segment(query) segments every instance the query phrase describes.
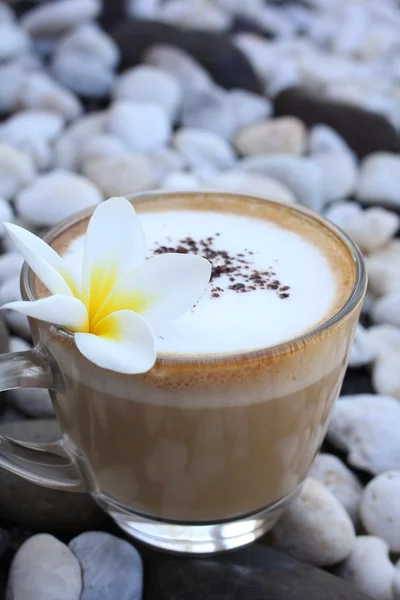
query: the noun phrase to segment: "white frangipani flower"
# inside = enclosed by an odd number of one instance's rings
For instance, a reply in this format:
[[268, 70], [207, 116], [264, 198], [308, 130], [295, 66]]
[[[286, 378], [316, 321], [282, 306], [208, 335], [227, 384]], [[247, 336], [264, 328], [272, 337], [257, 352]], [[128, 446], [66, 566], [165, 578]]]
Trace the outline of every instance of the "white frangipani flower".
[[52, 295], [35, 301], [18, 301], [5, 304], [2, 308], [13, 309], [31, 317], [65, 327], [74, 333], [76, 345], [83, 355], [98, 366], [121, 373], [132, 374], [145, 372], [151, 369], [156, 359], [156, 337], [154, 332], [158, 326], [183, 314], [193, 306], [203, 293], [210, 279], [211, 267], [210, 262], [200, 256], [172, 253], [145, 259], [146, 245], [140, 222], [132, 205], [124, 198], [113, 198], [98, 205], [91, 217], [85, 237], [85, 243], [81, 268], [76, 273], [67, 262], [42, 240], [23, 228], [9, 223], [4, 224], [14, 243], [28, 264]]

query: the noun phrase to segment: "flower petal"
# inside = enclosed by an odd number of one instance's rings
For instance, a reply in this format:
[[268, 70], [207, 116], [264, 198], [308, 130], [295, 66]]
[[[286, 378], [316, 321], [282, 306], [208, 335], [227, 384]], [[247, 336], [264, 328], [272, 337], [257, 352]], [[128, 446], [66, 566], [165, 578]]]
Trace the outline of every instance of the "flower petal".
[[116, 310], [130, 310], [142, 315], [152, 326], [162, 324], [182, 315], [196, 303], [205, 290], [209, 281], [211, 273], [211, 265], [209, 261], [199, 256], [186, 254], [170, 253], [151, 258], [132, 270], [118, 283], [96, 315], [93, 324]]
[[2, 306], [3, 309], [11, 309], [31, 317], [51, 323], [64, 326], [72, 331], [88, 331], [88, 317], [86, 307], [78, 298], [56, 294], [45, 298], [34, 301], [18, 301], [10, 302]]
[[146, 372], [152, 368], [156, 359], [155, 341], [152, 331], [142, 317], [128, 310], [121, 310], [109, 315], [98, 323], [92, 333], [78, 333], [74, 335], [77, 347], [86, 358], [100, 367], [121, 373], [134, 374]]
[[62, 294], [68, 296], [73, 296], [76, 292], [76, 282], [72, 273], [62, 258], [47, 244], [43, 240], [21, 227], [10, 223], [4, 223], [5, 226], [13, 242], [27, 263], [41, 281], [49, 290], [53, 294]]
[[123, 197], [114, 197], [98, 205], [90, 220], [86, 234], [83, 262], [83, 299], [88, 307], [90, 317], [96, 312], [116, 284], [127, 271], [145, 260], [145, 239], [139, 220], [131, 203]]

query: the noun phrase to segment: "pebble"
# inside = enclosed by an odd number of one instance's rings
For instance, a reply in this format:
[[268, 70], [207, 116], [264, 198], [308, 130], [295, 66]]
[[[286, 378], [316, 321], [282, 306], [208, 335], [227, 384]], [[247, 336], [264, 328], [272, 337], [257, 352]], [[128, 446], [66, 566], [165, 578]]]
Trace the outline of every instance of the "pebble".
[[84, 142], [81, 149], [81, 159], [83, 163], [98, 158], [120, 156], [129, 153], [129, 149], [121, 139], [115, 135], [110, 133], [103, 133], [99, 134], [96, 134], [87, 138]]
[[240, 129], [236, 134], [234, 140], [234, 144], [238, 152], [245, 156], [268, 154], [282, 154], [297, 155], [301, 154], [305, 151], [306, 143], [306, 130], [304, 124], [298, 119], [294, 117], [281, 117], [281, 118], [266, 120], [254, 123]]
[[13, 199], [15, 195], [21, 187], [27, 185], [34, 179], [36, 170], [33, 162], [30, 156], [26, 153], [18, 149], [7, 143], [0, 142], [0, 196], [7, 200]]
[[398, 291], [392, 292], [380, 298], [374, 305], [371, 312], [372, 318], [375, 323], [388, 323], [400, 327], [400, 290]]
[[22, 17], [20, 22], [24, 29], [32, 36], [56, 36], [63, 32], [80, 24], [95, 18], [100, 14], [101, 8], [101, 2], [98, 0], [58, 0], [50, 3], [41, 4], [27, 11]]
[[362, 490], [362, 485], [356, 476], [337, 456], [326, 453], [319, 453], [316, 457], [309, 472], [309, 476], [323, 484], [335, 497], [346, 510], [354, 524], [358, 523], [358, 513]]
[[201, 185], [201, 182], [195, 174], [181, 171], [177, 171], [168, 173], [165, 178], [162, 182], [162, 188], [173, 190], [179, 190], [183, 191], [194, 190], [198, 189]]
[[141, 558], [137, 550], [126, 541], [104, 532], [94, 531], [84, 533], [73, 539], [69, 544], [69, 548], [80, 562], [83, 579], [83, 588], [80, 600], [109, 600], [113, 599], [124, 600], [141, 600], [143, 585], [143, 567]]
[[393, 600], [392, 591], [392, 581], [395, 574], [395, 568], [389, 557], [389, 549], [387, 544], [381, 539], [374, 536], [363, 535], [357, 537], [355, 543], [351, 552], [344, 562], [338, 569], [338, 575], [351, 582], [360, 590], [377, 600]]
[[[2, 492], [0, 496], [0, 512], [3, 519], [17, 523], [21, 527], [31, 530], [40, 530], [58, 534], [76, 535], [87, 529], [101, 527], [106, 519], [106, 515], [95, 503], [89, 494], [56, 490], [39, 486], [4, 469], [0, 469], [0, 484]], [[26, 419], [1, 424], [0, 429], [1, 433], [15, 439], [34, 443], [55, 441], [63, 436], [56, 421], [51, 419]]]
[[104, 133], [106, 129], [107, 117], [107, 112], [99, 111], [81, 117], [68, 128], [57, 141], [54, 148], [55, 154], [55, 162], [58, 167], [72, 171], [78, 170], [80, 163], [80, 151], [84, 142], [91, 136]]
[[0, 112], [4, 113], [8, 113], [16, 107], [22, 85], [26, 76], [24, 66], [18, 61], [13, 61], [0, 65]]
[[181, 88], [183, 94], [190, 94], [207, 89], [212, 86], [213, 82], [210, 76], [204, 68], [194, 59], [188, 54], [182, 50], [171, 46], [157, 45], [147, 50], [143, 57], [143, 62], [159, 69], [167, 73], [176, 80], [177, 80]]
[[100, 98], [109, 95], [114, 84], [115, 78], [114, 70], [105, 65], [100, 58], [94, 55], [72, 50], [62, 50], [62, 49], [54, 55], [51, 64], [51, 71], [55, 78], [70, 90], [79, 95], [90, 98]]
[[24, 30], [20, 28], [17, 24], [10, 22], [0, 22], [0, 61], [5, 61], [15, 57], [27, 51], [29, 44], [29, 39]]
[[185, 158], [178, 152], [174, 149], [169, 147], [161, 147], [148, 154], [152, 164], [153, 169], [156, 175], [157, 180], [162, 181], [170, 172], [182, 171], [187, 165]]
[[400, 352], [400, 328], [389, 324], [382, 324], [380, 325], [374, 325], [368, 328], [367, 333], [371, 344], [374, 348], [378, 357], [388, 351]]
[[15, 21], [15, 14], [13, 10], [9, 5], [4, 2], [1, 2], [0, 7], [0, 21], [2, 22], [6, 22], [10, 23]]
[[400, 350], [394, 351], [387, 350], [381, 354], [373, 366], [372, 375], [372, 380], [373, 386], [377, 393], [380, 394], [392, 396], [400, 399], [400, 372], [399, 368], [400, 362]]
[[275, 526], [272, 531], [273, 543], [281, 550], [285, 551], [299, 560], [318, 566], [333, 565], [345, 559], [351, 551], [355, 540], [355, 533], [354, 526], [349, 516], [343, 507], [331, 492], [319, 482], [307, 477], [299, 494], [293, 501]]
[[94, 182], [100, 189], [106, 197], [118, 196], [122, 196], [126, 194], [148, 190], [156, 187], [157, 179], [150, 158], [143, 154], [128, 154], [123, 156], [97, 159], [84, 164], [84, 172], [88, 178]]
[[368, 204], [372, 203], [385, 204], [389, 206], [400, 207], [400, 192], [398, 184], [400, 176], [400, 158], [397, 154], [386, 152], [378, 152], [369, 155], [362, 161], [356, 192], [357, 198]]
[[398, 469], [400, 464], [400, 439], [398, 434], [400, 426], [400, 406], [399, 401], [389, 396], [366, 394], [342, 396], [334, 405], [328, 430], [328, 439], [338, 448], [348, 452], [348, 462], [353, 466], [367, 471], [376, 475], [386, 471]]
[[181, 125], [185, 127], [208, 130], [229, 141], [230, 141], [237, 127], [234, 110], [230, 102], [228, 93], [222, 89], [215, 86], [206, 89], [194, 92], [184, 97], [182, 108]]
[[7, 587], [7, 599], [12, 600], [80, 600], [82, 587], [82, 580], [78, 561], [68, 547], [51, 535], [45, 534], [38, 534], [28, 539], [19, 549], [11, 565]]
[[0, 282], [2, 282], [13, 276], [19, 276], [24, 260], [21, 254], [15, 251], [11, 251], [3, 254], [0, 257]]
[[234, 43], [245, 55], [261, 80], [265, 80], [271, 74], [276, 57], [276, 48], [273, 42], [260, 35], [249, 32], [245, 32], [234, 35]]
[[393, 579], [392, 586], [393, 600], [400, 600], [400, 565], [398, 564], [397, 563], [397, 568]]
[[177, 80], [167, 72], [157, 67], [150, 65], [140, 65], [122, 73], [116, 80], [113, 95], [116, 100], [126, 100], [137, 103], [142, 102], [146, 104], [158, 104], [162, 106], [171, 121], [175, 121], [178, 116], [182, 100], [182, 89]]
[[4, 529], [0, 529], [0, 559], [7, 549], [9, 545], [10, 537], [8, 531]]
[[229, 91], [227, 99], [233, 113], [236, 125], [238, 129], [270, 117], [272, 113], [272, 103], [266, 98], [248, 91], [246, 90], [234, 89]]
[[362, 495], [360, 506], [360, 518], [365, 529], [368, 533], [376, 536], [384, 540], [389, 546], [391, 552], [400, 552], [400, 504], [398, 500], [400, 496], [400, 470], [396, 471], [390, 471], [379, 475], [372, 479], [365, 488]]
[[121, 139], [132, 152], [149, 152], [166, 144], [171, 134], [171, 124], [164, 109], [159, 104], [132, 102], [125, 100], [115, 101], [109, 110], [108, 117], [108, 124], [109, 130]]
[[0, 140], [8, 143], [21, 149], [25, 149], [25, 147], [35, 143], [36, 140], [43, 140], [47, 142], [54, 142], [60, 134], [64, 125], [64, 120], [62, 116], [56, 112], [45, 110], [26, 109], [20, 111], [5, 121], [0, 128]]
[[354, 339], [351, 347], [349, 359], [349, 366], [356, 368], [370, 364], [376, 359], [376, 350], [366, 329], [359, 324], [358, 323], [356, 330]]
[[228, 29], [232, 20], [232, 16], [210, 0], [172, 0], [162, 5], [157, 12], [157, 17], [164, 22], [187, 28], [194, 28], [209, 31], [223, 31]]
[[9, 333], [5, 323], [4, 317], [0, 316], [0, 354], [2, 354], [6, 352], [9, 352]]
[[[11, 206], [5, 199], [0, 197], [0, 239], [3, 238], [6, 232], [3, 222], [12, 222], [14, 219], [14, 214]], [[2, 274], [0, 274], [0, 279], [2, 278]], [[1, 256], [0, 259], [1, 261]]]
[[203, 186], [210, 189], [222, 190], [252, 195], [289, 204], [295, 202], [296, 198], [290, 189], [271, 177], [264, 175], [236, 170], [213, 174], [203, 179]]
[[400, 240], [394, 239], [388, 243], [383, 247], [366, 258], [367, 267], [369, 279], [369, 289], [375, 296], [379, 297], [400, 290]]
[[76, 212], [100, 203], [103, 198], [98, 188], [84, 176], [58, 169], [39, 177], [34, 182], [19, 193], [16, 199], [17, 208], [21, 216], [33, 225], [50, 226], [71, 215]]
[[347, 153], [354, 157], [354, 154], [342, 136], [338, 134], [336, 130], [324, 124], [318, 124], [311, 127], [308, 140], [308, 149], [311, 154], [330, 153]]
[[61, 53], [75, 52], [82, 55], [82, 57], [89, 56], [94, 57], [102, 64], [109, 69], [113, 69], [118, 65], [120, 57], [118, 47], [113, 39], [94, 22], [90, 22], [79, 26], [69, 34], [63, 37], [57, 45], [56, 52]]
[[353, 193], [355, 188], [358, 174], [357, 167], [355, 160], [349, 153], [329, 153], [319, 153], [312, 156], [312, 160], [321, 169], [323, 178], [323, 194], [326, 203], [338, 200], [345, 198]]
[[371, 207], [364, 210], [357, 202], [340, 202], [331, 206], [326, 213], [325, 216], [345, 231], [359, 246], [364, 253], [370, 254], [384, 247], [387, 243], [394, 235], [399, 228], [400, 224], [400, 217], [395, 213], [380, 207]]
[[324, 204], [322, 172], [317, 165], [312, 162], [309, 158], [284, 155], [260, 155], [262, 156], [248, 157], [243, 159], [239, 165], [244, 171], [259, 174], [266, 175], [276, 179], [285, 186], [290, 189], [299, 202], [317, 211], [321, 210]]
[[[26, 339], [31, 341], [32, 335], [29, 323], [28, 318], [24, 315], [15, 311], [7, 310], [4, 315], [8, 326], [15, 335], [26, 338]], [[19, 301], [21, 298], [18, 298]]]
[[82, 105], [76, 96], [71, 92], [46, 74], [41, 72], [36, 72], [25, 76], [20, 87], [18, 95], [18, 102], [23, 108], [40, 109], [57, 112], [67, 120], [72, 120], [79, 116], [82, 112]]
[[230, 145], [222, 138], [212, 132], [199, 129], [189, 128], [181, 128], [175, 134], [173, 138], [173, 145], [184, 157], [190, 167], [198, 172], [204, 172], [208, 173], [226, 169], [232, 166], [235, 160], [235, 154]]

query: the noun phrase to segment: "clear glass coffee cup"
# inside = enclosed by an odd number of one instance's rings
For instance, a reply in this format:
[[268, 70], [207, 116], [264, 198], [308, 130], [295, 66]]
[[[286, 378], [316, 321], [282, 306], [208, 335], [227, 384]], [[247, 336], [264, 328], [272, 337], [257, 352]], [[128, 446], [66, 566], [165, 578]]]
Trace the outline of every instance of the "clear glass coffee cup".
[[[62, 434], [61, 440], [49, 443], [22, 442], [0, 435], [0, 466], [37, 484], [56, 489], [89, 493], [126, 533], [152, 546], [185, 553], [209, 553], [242, 546], [256, 539], [270, 529], [299, 490], [325, 435], [331, 408], [339, 392], [347, 365], [348, 355], [366, 288], [366, 271], [360, 251], [347, 236], [332, 224], [305, 208], [242, 195], [211, 192], [154, 192], [130, 197], [138, 213], [159, 204], [201, 210], [221, 204], [244, 215], [260, 218], [268, 209], [283, 219], [303, 222], [321, 238], [336, 244], [345, 259], [351, 281], [349, 294], [333, 315], [304, 334], [274, 346], [253, 351], [203, 356], [175, 356], [159, 354], [155, 365], [149, 372], [136, 375], [124, 375], [101, 368], [90, 362], [77, 350], [72, 334], [65, 329], [31, 318], [30, 322], [35, 346], [31, 351], [7, 354], [0, 356], [0, 388], [35, 387], [49, 388]], [[52, 229], [44, 238], [49, 244], [79, 223], [83, 231], [92, 211], [88, 210], [71, 217]], [[25, 263], [21, 277], [21, 290], [24, 301], [38, 298], [38, 281]]]

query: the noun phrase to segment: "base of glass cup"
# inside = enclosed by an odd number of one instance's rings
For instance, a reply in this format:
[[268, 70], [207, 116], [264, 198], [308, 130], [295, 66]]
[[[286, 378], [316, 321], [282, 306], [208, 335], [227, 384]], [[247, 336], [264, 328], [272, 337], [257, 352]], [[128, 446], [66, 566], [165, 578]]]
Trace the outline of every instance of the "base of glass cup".
[[135, 513], [103, 496], [95, 497], [96, 502], [111, 516], [119, 527], [129, 535], [150, 546], [169, 551], [182, 553], [203, 554], [219, 552], [245, 546], [260, 537], [271, 529], [289, 504], [301, 489], [299, 485], [294, 491], [280, 500], [251, 515], [231, 521], [217, 522], [199, 525], [195, 524], [179, 524], [154, 520]]

